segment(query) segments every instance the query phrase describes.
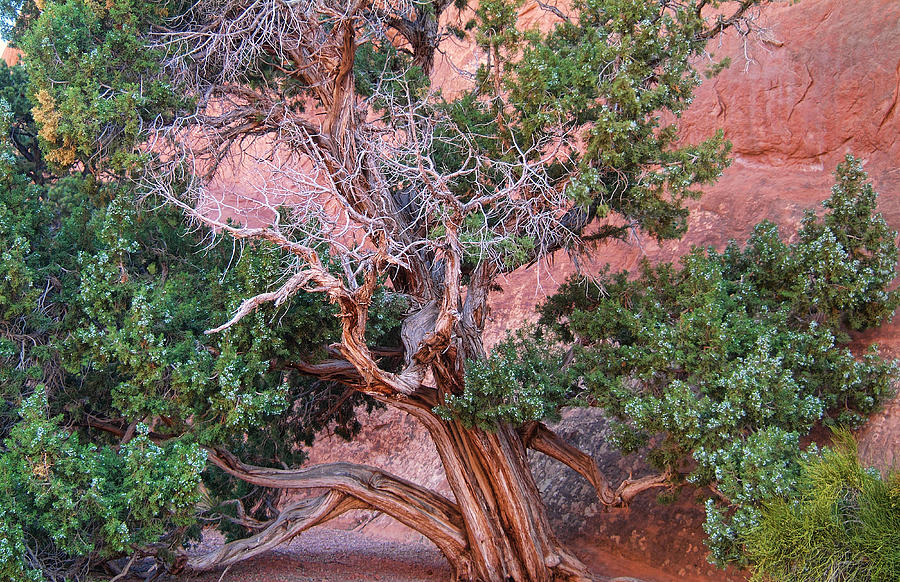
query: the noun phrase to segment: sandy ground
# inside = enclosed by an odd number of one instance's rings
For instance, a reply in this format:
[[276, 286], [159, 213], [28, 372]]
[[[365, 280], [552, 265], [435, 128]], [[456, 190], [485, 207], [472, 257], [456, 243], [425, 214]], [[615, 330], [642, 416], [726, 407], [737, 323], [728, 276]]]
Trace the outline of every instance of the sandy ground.
[[[262, 556], [223, 569], [181, 579], [193, 582], [349, 582], [372, 581], [397, 582], [435, 582], [448, 580], [450, 576], [449, 568], [436, 547], [427, 542], [414, 543], [375, 538], [359, 532], [320, 528], [303, 533], [290, 543]], [[682, 578], [575, 543], [571, 547], [598, 577], [599, 581], [622, 582], [682, 582]], [[215, 536], [209, 536], [204, 543], [208, 548], [222, 541]]]
[[[447, 580], [451, 572], [437, 548], [431, 545], [375, 539], [362, 533], [318, 527], [306, 532], [278, 549], [253, 559], [232, 566], [226, 571], [220, 570], [185, 579], [198, 582], [346, 582], [369, 581], [402, 582], [426, 582]], [[209, 539], [203, 545], [217, 542]]]

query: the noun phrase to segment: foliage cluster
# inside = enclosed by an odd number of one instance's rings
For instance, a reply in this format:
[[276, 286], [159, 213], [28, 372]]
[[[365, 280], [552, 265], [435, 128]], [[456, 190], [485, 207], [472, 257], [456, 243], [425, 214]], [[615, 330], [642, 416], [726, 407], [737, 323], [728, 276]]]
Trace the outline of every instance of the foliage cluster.
[[[162, 555], [183, 541], [196, 523], [205, 445], [227, 445], [253, 461], [275, 457], [293, 465], [303, 461], [302, 444], [327, 423], [349, 438], [359, 427], [353, 412], [361, 397], [342, 398], [345, 388], [272, 368], [273, 362], [288, 361], [297, 352], [324, 358], [318, 351], [335, 337], [336, 323], [331, 310], [315, 295], [299, 295], [283, 308], [261, 310], [223, 337], [208, 338], [203, 332], [233, 311], [247, 293], [259, 292], [282, 274], [286, 257], [268, 245], [235, 246], [199, 236], [176, 210], [144, 211], [153, 201], [136, 202], [127, 187], [82, 173], [43, 176], [42, 184], [34, 181], [34, 162], [25, 155], [32, 144], [15, 142], [12, 127], [35, 130], [26, 108], [12, 109], [4, 103], [0, 169], [0, 493], [3, 532], [0, 543], [0, 580], [79, 579], [91, 568], [111, 558], [138, 553]], [[266, 501], [274, 492], [249, 487], [224, 475], [204, 474], [208, 509], [204, 521], [227, 519], [233, 508], [217, 503], [243, 496], [261, 519], [273, 511]], [[380, 295], [372, 302], [381, 313], [368, 330], [374, 342], [395, 343], [397, 318], [405, 307]], [[2, 70], [3, 94], [23, 95], [26, 78], [21, 69]]]
[[107, 559], [141, 552], [162, 553], [183, 539], [186, 528], [195, 523], [196, 506], [201, 498], [200, 487], [201, 475], [206, 463], [206, 453], [194, 443], [173, 441], [159, 446], [148, 437], [149, 428], [143, 424], [136, 427], [135, 437], [119, 447], [101, 446], [82, 442], [81, 438], [60, 425], [61, 417], [47, 418], [48, 405], [42, 385], [20, 408], [21, 421], [13, 427], [0, 454], [0, 581], [76, 580], [84, 578], [93, 566]]
[[[624, 216], [626, 225], [607, 223], [584, 240], [621, 236], [635, 226], [660, 239], [678, 238], [686, 231], [686, 200], [700, 196], [699, 185], [712, 183], [728, 164], [729, 144], [721, 132], [696, 145], [677, 142], [675, 120], [688, 106], [701, 79], [691, 61], [703, 52], [702, 18], [687, 6], [663, 12], [654, 3], [614, 0], [577, 0], [571, 7], [572, 14], [545, 32], [517, 28], [519, 2], [495, 0], [480, 3], [465, 28], [473, 30], [472, 39], [491, 56], [478, 70], [475, 89], [440, 106], [436, 119], [447, 118], [436, 129], [436, 137], [459, 134], [471, 136], [462, 146], [436, 138], [433, 156], [437, 169], [448, 174], [463, 174], [450, 185], [464, 201], [486, 190], [501, 190], [509, 177], [487, 168], [478, 173], [466, 172], [473, 163], [468, 147], [474, 145], [499, 167], [525, 156], [542, 171], [546, 186], [564, 191], [567, 200], [580, 210], [583, 221]], [[508, 270], [527, 263], [546, 243], [546, 234], [533, 230], [502, 238], [499, 251]], [[501, 232], [504, 226], [496, 217], [503, 201], [463, 224], [461, 242], [483, 240], [485, 231]]]
[[714, 181], [727, 164], [726, 156], [730, 146], [721, 133], [699, 144], [685, 146], [677, 142], [675, 123], [665, 123], [659, 112], [666, 111], [676, 118], [688, 107], [701, 80], [692, 62], [705, 49], [706, 41], [700, 33], [705, 23], [688, 4], [661, 15], [653, 3], [616, 0], [577, 0], [573, 7], [577, 17], [563, 22], [546, 35], [526, 44], [520, 60], [509, 66], [515, 70], [506, 83], [522, 135], [515, 138], [525, 144], [567, 118], [584, 129], [579, 137], [584, 153], [559, 160], [561, 176], [577, 176], [565, 185], [572, 199], [604, 216], [612, 212], [628, 217], [638, 226], [661, 239], [681, 236], [686, 228], [685, 199], [699, 197], [698, 185]]
[[849, 158], [836, 170], [837, 181], [822, 218], [807, 213], [795, 243], [783, 243], [774, 224], [759, 224], [743, 249], [733, 242], [722, 252], [698, 249], [682, 259], [681, 267], [644, 265], [639, 277], [632, 280], [625, 274], [605, 275], [592, 285], [570, 284], [542, 309], [542, 322], [583, 345], [576, 367], [591, 398], [613, 418], [619, 444], [624, 451], [647, 448], [650, 461], [659, 467], [679, 471], [694, 485], [710, 485], [720, 496], [707, 501], [707, 540], [716, 563], [743, 562], [738, 534], [759, 520], [759, 502], [793, 491], [799, 474], [800, 443], [818, 421], [857, 428], [893, 389], [898, 374], [895, 364], [881, 360], [874, 349], [858, 360], [847, 347], [850, 337], [842, 330], [877, 324], [895, 311], [898, 292], [888, 290], [897, 258], [895, 236], [875, 209], [875, 196], [857, 160]]
[[564, 367], [565, 353], [558, 346], [533, 341], [528, 329], [524, 328], [508, 335], [492, 351], [492, 358], [469, 361], [466, 370], [466, 388], [460, 395], [451, 394], [446, 397], [444, 403], [437, 408], [437, 412], [446, 419], [459, 418], [468, 426], [477, 426], [489, 430], [501, 422], [519, 425], [529, 421], [557, 418], [560, 405], [570, 392], [570, 378], [558, 372]]
[[134, 145], [146, 139], [146, 127], [155, 117], [169, 118], [191, 104], [183, 95], [179, 95], [171, 82], [159, 75], [162, 50], [148, 48], [141, 38], [151, 23], [163, 17], [170, 8], [167, 4], [135, 0], [109, 2], [69, 0], [43, 3], [39, 13], [17, 28], [18, 46], [26, 53], [31, 84], [29, 91], [40, 142], [48, 162], [65, 169], [78, 162], [89, 170], [124, 173], [143, 157], [141, 153], [131, 150]]

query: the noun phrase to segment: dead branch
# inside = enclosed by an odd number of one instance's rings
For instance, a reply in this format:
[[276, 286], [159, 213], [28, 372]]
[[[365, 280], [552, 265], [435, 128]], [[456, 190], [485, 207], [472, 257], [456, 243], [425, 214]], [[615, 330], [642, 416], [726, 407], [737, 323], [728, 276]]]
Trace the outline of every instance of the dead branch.
[[245, 316], [255, 311], [257, 307], [268, 302], [273, 302], [275, 306], [279, 306], [299, 290], [304, 288], [310, 280], [312, 276], [310, 272], [302, 271], [290, 277], [277, 291], [259, 294], [243, 301], [231, 320], [215, 328], [205, 331], [206, 335], [220, 332], [232, 326]]
[[308, 529], [332, 519], [350, 510], [370, 508], [367, 504], [359, 499], [332, 489], [327, 493], [321, 496], [296, 502], [284, 508], [275, 520], [262, 531], [251, 537], [227, 543], [221, 548], [207, 553], [195, 556], [188, 556], [184, 566], [189, 570], [200, 571], [227, 566], [263, 553], [274, 548], [298, 535]]

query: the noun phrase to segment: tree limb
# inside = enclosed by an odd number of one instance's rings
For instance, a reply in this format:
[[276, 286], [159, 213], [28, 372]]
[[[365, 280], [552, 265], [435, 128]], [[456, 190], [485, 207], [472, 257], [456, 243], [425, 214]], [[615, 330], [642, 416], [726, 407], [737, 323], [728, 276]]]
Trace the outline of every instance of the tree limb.
[[199, 571], [230, 565], [239, 561], [253, 557], [274, 548], [310, 528], [332, 519], [349, 510], [370, 508], [367, 504], [359, 499], [332, 489], [326, 494], [292, 504], [285, 508], [273, 522], [261, 532], [251, 537], [227, 543], [221, 548], [201, 555], [188, 557], [185, 566], [188, 570]]
[[365, 381], [353, 364], [346, 360], [340, 359], [327, 359], [315, 364], [309, 363], [302, 360], [295, 360], [291, 362], [278, 362], [274, 365], [279, 368], [284, 368], [293, 369], [305, 374], [324, 380], [336, 381], [352, 387], [364, 385]]
[[[715, 20], [715, 24], [709, 28], [700, 33], [699, 38], [706, 40], [714, 38], [729, 28], [735, 28], [746, 19], [746, 13], [752, 7], [760, 3], [758, 0], [740, 0], [740, 1], [732, 14], [728, 16], [718, 15]], [[703, 8], [706, 2], [702, 2], [697, 8], [698, 14]], [[743, 35], [747, 34], [747, 31], [738, 31]]]
[[312, 276], [310, 272], [306, 271], [301, 271], [288, 279], [280, 288], [273, 292], [263, 293], [247, 299], [243, 301], [231, 319], [227, 322], [215, 328], [210, 329], [204, 332], [206, 334], [212, 334], [217, 333], [229, 328], [245, 316], [253, 312], [261, 305], [268, 302], [274, 302], [275, 306], [281, 305], [299, 290], [304, 288], [310, 280]]
[[209, 461], [230, 475], [255, 485], [283, 489], [325, 488], [340, 492], [359, 500], [373, 509], [387, 514], [429, 538], [443, 551], [452, 555], [459, 553], [467, 544], [461, 515], [457, 505], [441, 495], [374, 467], [345, 463], [324, 464], [302, 469], [288, 470], [259, 467], [244, 464], [232, 454], [221, 449], [209, 448], [208, 453]]
[[342, 338], [337, 348], [346, 360], [354, 366], [363, 380], [358, 389], [370, 395], [376, 394], [389, 396], [410, 395], [417, 389], [424, 375], [424, 370], [416, 361], [397, 375], [381, 369], [366, 345], [364, 335], [369, 303], [379, 272], [374, 264], [367, 270], [365, 284], [351, 292], [342, 281], [330, 273], [322, 263], [319, 253], [313, 248], [290, 240], [274, 227], [244, 227], [208, 217], [183, 202], [175, 201], [188, 215], [227, 232], [236, 239], [254, 239], [265, 240], [300, 258], [305, 264], [304, 269], [290, 278], [283, 286], [274, 292], [260, 294], [244, 301], [230, 321], [206, 333], [221, 332], [236, 323], [263, 303], [274, 301], [277, 305], [302, 289], [326, 294], [330, 302], [339, 307], [342, 326]]
[[601, 471], [592, 457], [568, 443], [540, 422], [533, 422], [520, 429], [520, 433], [527, 447], [545, 454], [568, 466], [586, 478], [594, 487], [601, 502], [608, 506], [626, 505], [640, 493], [649, 489], [669, 486], [672, 475], [669, 471], [636, 479], [626, 479], [613, 490], [608, 479]]

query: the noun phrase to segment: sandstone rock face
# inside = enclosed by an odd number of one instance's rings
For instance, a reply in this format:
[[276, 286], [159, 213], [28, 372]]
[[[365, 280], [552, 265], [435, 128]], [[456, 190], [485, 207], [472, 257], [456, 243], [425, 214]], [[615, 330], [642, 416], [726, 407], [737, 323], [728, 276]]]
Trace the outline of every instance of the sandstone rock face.
[[[764, 10], [760, 21], [769, 31], [746, 44], [731, 36], [709, 47], [716, 57], [731, 56], [732, 66], [701, 87], [692, 106], [681, 121], [683, 139], [699, 140], [721, 127], [734, 145], [734, 162], [719, 182], [693, 205], [688, 234], [683, 240], [661, 244], [642, 238], [599, 248], [588, 270], [609, 262], [613, 269], [634, 269], [642, 258], [673, 261], [695, 245], [723, 247], [730, 238], [745, 239], [754, 224], [767, 217], [783, 226], [783, 232], [795, 232], [805, 209], [818, 207], [829, 194], [834, 168], [847, 152], [862, 158], [878, 193], [881, 210], [894, 229], [900, 226], [900, 5], [896, 0], [814, 0]], [[585, 481], [552, 461], [534, 456], [535, 473], [561, 535], [577, 537], [580, 548], [598, 547], [661, 567], [685, 580], [732, 580], [740, 576], [713, 571], [704, 561], [701, 507], [692, 500], [696, 492], [684, 491], [676, 503], [660, 507], [651, 492], [625, 510], [602, 511]], [[336, 444], [334, 439], [321, 441], [312, 450], [312, 461], [345, 459], [379, 466], [415, 481], [446, 490], [440, 466], [422, 428], [395, 412], [381, 413], [355, 445]], [[494, 342], [505, 331], [533, 318], [533, 306], [558, 286], [573, 269], [565, 257], [557, 257], [554, 263], [509, 277], [495, 299], [488, 339]], [[603, 419], [594, 411], [567, 411], [558, 429], [576, 444], [591, 452], [614, 478], [640, 473], [640, 460], [620, 457], [605, 444]], [[866, 461], [882, 467], [900, 462], [900, 399], [893, 400], [861, 433], [861, 451]], [[900, 356], [900, 317], [897, 322], [859, 336], [859, 342], [877, 341], [887, 355]], [[357, 517], [352, 525], [396, 536], [416, 536], [401, 526]], [[458, 46], [447, 51], [460, 67], [476, 57], [470, 48]], [[535, 22], [541, 11], [525, 10]]]

